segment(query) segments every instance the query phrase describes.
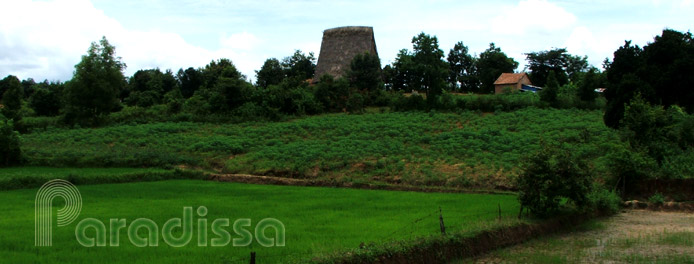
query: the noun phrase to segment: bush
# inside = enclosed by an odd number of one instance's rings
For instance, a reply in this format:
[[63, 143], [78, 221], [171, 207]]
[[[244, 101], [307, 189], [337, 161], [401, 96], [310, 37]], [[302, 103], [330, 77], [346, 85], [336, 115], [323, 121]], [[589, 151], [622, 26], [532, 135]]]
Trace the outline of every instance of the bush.
[[661, 193], [657, 192], [648, 199], [650, 203], [658, 205], [660, 205], [664, 204], [665, 200], [665, 198]]
[[614, 191], [610, 191], [603, 186], [599, 184], [595, 184], [592, 191], [588, 194], [587, 198], [590, 205], [589, 209], [592, 209], [600, 211], [604, 213], [612, 214], [617, 213], [620, 207], [621, 199], [618, 194]]
[[580, 159], [573, 157], [570, 151], [559, 147], [547, 145], [543, 144], [542, 149], [530, 157], [527, 163], [523, 165], [522, 171], [518, 179], [517, 186], [519, 190], [519, 199], [522, 207], [527, 207], [531, 212], [539, 217], [548, 217], [558, 211], [562, 199], [567, 199], [575, 204], [579, 209], [583, 209], [588, 205], [587, 200], [587, 195], [591, 191], [593, 175], [590, 172], [587, 165]]
[[0, 113], [0, 167], [10, 166], [19, 164], [21, 160], [22, 152], [21, 154], [20, 144], [19, 133], [13, 130], [14, 125], [12, 120], [8, 120]]

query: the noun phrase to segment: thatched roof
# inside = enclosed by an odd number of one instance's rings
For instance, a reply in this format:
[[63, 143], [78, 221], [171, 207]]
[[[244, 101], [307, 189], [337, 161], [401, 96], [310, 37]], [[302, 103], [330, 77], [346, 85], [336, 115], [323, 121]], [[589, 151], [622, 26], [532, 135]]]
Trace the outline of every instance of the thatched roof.
[[529, 81], [529, 79], [526, 73], [502, 73], [499, 77], [494, 83], [494, 85], [515, 84], [519, 83], [523, 78], [528, 78]]
[[343, 76], [349, 68], [352, 60], [355, 56], [367, 52], [378, 56], [372, 27], [356, 26], [350, 26], [348, 27], [341, 27], [324, 30], [323, 38], [314, 79], [314, 82], [319, 80], [324, 74], [329, 74], [336, 78]]

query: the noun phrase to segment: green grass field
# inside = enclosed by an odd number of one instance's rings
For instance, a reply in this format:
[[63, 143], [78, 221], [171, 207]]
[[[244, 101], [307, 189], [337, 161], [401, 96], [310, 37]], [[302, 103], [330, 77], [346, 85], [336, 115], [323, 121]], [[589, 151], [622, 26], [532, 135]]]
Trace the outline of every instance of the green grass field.
[[[316, 255], [357, 248], [362, 243], [383, 243], [395, 240], [409, 240], [419, 237], [439, 234], [438, 207], [442, 209], [448, 232], [473, 232], [510, 222], [497, 222], [499, 204], [504, 219], [512, 219], [520, 207], [514, 195], [452, 194], [381, 191], [314, 187], [298, 187], [255, 185], [188, 180], [169, 180], [169, 181], [90, 185], [78, 185], [83, 201], [83, 208], [78, 220], [65, 227], [53, 227], [53, 246], [49, 248], [34, 247], [34, 202], [37, 189], [25, 189], [0, 192], [2, 217], [0, 223], [0, 259], [11, 259], [13, 263], [52, 263], [59, 262], [82, 263], [108, 262], [119, 263], [183, 263], [196, 262], [227, 263], [246, 263], [250, 251], [257, 251], [259, 263], [302, 261]], [[192, 242], [183, 248], [173, 248], [161, 241], [157, 248], [136, 248], [127, 239], [127, 231], [120, 230], [121, 243], [119, 247], [82, 247], [75, 239], [75, 226], [79, 220], [90, 217], [100, 220], [108, 225], [110, 218], [126, 219], [128, 223], [138, 218], [149, 218], [159, 224], [159, 229], [170, 218], [181, 218], [184, 206], [206, 206], [208, 223], [218, 218], [228, 218], [232, 221], [239, 218], [252, 218], [252, 229], [260, 219], [271, 217], [282, 221], [286, 228], [286, 246], [265, 248], [255, 242], [249, 247], [197, 247], [197, 230]], [[201, 218], [194, 214], [194, 224]], [[227, 231], [236, 237], [229, 226]], [[62, 200], [56, 199], [58, 206]]]
[[601, 111], [567, 110], [528, 108], [512, 112], [484, 113], [469, 112], [453, 113], [430, 113], [414, 112], [372, 113], [361, 115], [333, 114], [307, 117], [286, 122], [267, 123], [217, 124], [193, 123], [160, 123], [137, 125], [122, 125], [93, 129], [51, 129], [22, 136], [22, 148], [30, 164], [39, 166], [92, 167], [133, 167], [189, 165], [220, 169], [226, 172], [306, 178], [321, 178], [347, 182], [380, 182], [459, 187], [484, 188], [509, 187], [525, 156], [538, 149], [541, 140], [568, 145], [581, 159], [594, 161], [596, 172], [605, 172], [603, 158], [619, 141], [617, 134], [603, 125]]

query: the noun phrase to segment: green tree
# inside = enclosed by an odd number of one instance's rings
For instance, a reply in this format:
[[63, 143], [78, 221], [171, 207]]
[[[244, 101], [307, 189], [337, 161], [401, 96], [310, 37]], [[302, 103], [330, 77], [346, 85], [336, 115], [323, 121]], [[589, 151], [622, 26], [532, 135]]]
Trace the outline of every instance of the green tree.
[[164, 73], [157, 69], [151, 69], [147, 70], [139, 70], [131, 77], [128, 86], [129, 95], [124, 101], [129, 105], [135, 105], [143, 107], [148, 107], [157, 104], [161, 104], [164, 94], [172, 90], [176, 89], [178, 84], [172, 72], [168, 70]]
[[313, 78], [316, 68], [316, 59], [311, 51], [307, 56], [300, 50], [296, 50], [292, 56], [284, 58], [281, 63], [287, 77], [292, 78], [303, 81]]
[[478, 73], [476, 67], [476, 58], [469, 54], [469, 48], [459, 41], [450, 51], [447, 58], [449, 65], [449, 82], [452, 89], [461, 91], [462, 92], [474, 92], [478, 91], [480, 84]]
[[4, 167], [9, 166], [16, 165], [20, 163], [22, 154], [20, 146], [19, 133], [13, 130], [14, 125], [12, 120], [8, 120], [4, 115], [0, 114], [0, 167]]
[[568, 53], [565, 48], [552, 49], [552, 50], [528, 53], [526, 53], [526, 58], [528, 62], [528, 67], [531, 72], [530, 77], [532, 84], [539, 86], [544, 87], [549, 74], [551, 71], [555, 71], [556, 78], [560, 86], [566, 85], [579, 73], [588, 70], [587, 57], [574, 56]]
[[104, 36], [99, 42], [93, 42], [88, 51], [87, 55], [82, 56], [82, 60], [76, 65], [74, 75], [71, 81], [67, 85], [65, 89], [65, 121], [69, 123], [77, 123], [89, 126], [98, 125], [103, 121], [107, 114], [115, 110], [119, 109], [120, 105], [117, 95], [125, 88], [126, 83], [123, 71], [126, 66], [121, 60], [121, 58], [115, 56], [115, 47], [110, 44]]
[[418, 90], [420, 88], [414, 86], [414, 66], [413, 57], [407, 49], [401, 49], [398, 53], [395, 60], [392, 65], [392, 71], [389, 71], [390, 80], [389, 83], [393, 90], [399, 91], [410, 92]]
[[266, 60], [260, 70], [256, 72], [256, 83], [258, 87], [266, 88], [271, 85], [278, 85], [285, 77], [285, 73], [282, 67], [280, 62], [275, 58], [271, 58]]
[[557, 105], [557, 100], [559, 89], [559, 84], [556, 78], [554, 71], [550, 71], [546, 81], [546, 85], [540, 93], [540, 97], [541, 101], [545, 102], [554, 107], [558, 106]]
[[203, 84], [203, 79], [202, 75], [199, 70], [194, 68], [190, 67], [187, 70], [179, 69], [176, 78], [179, 84], [181, 95], [185, 98], [190, 98]]
[[14, 119], [16, 120], [21, 119], [20, 115], [20, 111], [22, 104], [23, 93], [23, 89], [19, 80], [17, 77], [10, 75], [3, 79], [0, 83], [4, 91], [2, 95], [2, 100], [0, 100], [3, 106], [1, 113], [10, 119]]
[[543, 143], [541, 149], [532, 155], [523, 165], [522, 171], [518, 179], [517, 186], [519, 190], [518, 198], [523, 208], [527, 208], [534, 214], [540, 217], [548, 217], [555, 213], [559, 210], [560, 202], [563, 198], [573, 202], [577, 208], [582, 209], [588, 204], [587, 196], [591, 192], [593, 176], [589, 170], [589, 166], [580, 159], [573, 157], [570, 151], [556, 146], [547, 145]]
[[412, 60], [413, 64], [414, 62], [412, 83], [414, 87], [421, 87], [422, 90], [426, 91], [427, 99], [431, 107], [434, 104], [446, 85], [446, 79], [448, 75], [448, 64], [443, 60], [444, 52], [439, 47], [437, 37], [428, 35], [423, 32], [412, 38], [413, 49]]
[[367, 96], [373, 91], [379, 88], [382, 82], [380, 58], [379, 60], [378, 56], [367, 53], [356, 55], [350, 63], [350, 69], [347, 74], [347, 78], [352, 86], [364, 92]]
[[595, 68], [591, 68], [586, 74], [584, 74], [579, 84], [577, 92], [577, 96], [583, 101], [589, 102], [593, 102], [597, 96], [595, 89], [600, 87], [600, 75]]
[[194, 94], [200, 95], [206, 102], [209, 111], [218, 113], [232, 110], [241, 105], [250, 98], [250, 88], [252, 85], [245, 80], [245, 76], [240, 73], [230, 60], [226, 59], [221, 59], [217, 61], [213, 61], [202, 69], [201, 73], [204, 78], [204, 86]]
[[480, 54], [479, 58], [477, 61], [476, 68], [478, 69], [481, 86], [480, 92], [485, 93], [493, 93], [495, 89], [494, 83], [499, 76], [503, 73], [513, 73], [518, 66], [518, 62], [510, 58], [497, 47], [496, 47], [494, 43], [490, 43], [490, 47]]
[[29, 106], [35, 111], [37, 115], [42, 116], [55, 116], [59, 114], [60, 104], [60, 100], [58, 96], [55, 91], [44, 88], [37, 88], [29, 99]]
[[619, 127], [620, 121], [624, 116], [624, 106], [630, 102], [637, 94], [641, 94], [644, 100], [650, 103], [666, 106], [679, 105], [683, 107], [690, 113], [694, 112], [694, 90], [691, 85], [694, 81], [694, 62], [694, 37], [690, 32], [684, 33], [666, 29], [650, 43], [642, 48], [636, 45], [632, 45], [630, 41], [625, 41], [625, 45], [615, 51], [612, 62], [606, 61], [605, 65], [608, 85], [604, 95], [608, 101], [605, 112], [604, 120], [606, 125], [613, 128]]

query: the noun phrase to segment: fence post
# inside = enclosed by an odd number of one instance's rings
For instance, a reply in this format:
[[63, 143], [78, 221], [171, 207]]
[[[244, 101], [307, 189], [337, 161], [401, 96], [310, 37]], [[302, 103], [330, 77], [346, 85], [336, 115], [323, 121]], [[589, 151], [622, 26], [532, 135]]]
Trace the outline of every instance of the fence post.
[[521, 204], [519, 213], [518, 218], [519, 219], [521, 219], [523, 210], [523, 206]]
[[442, 235], [445, 235], [446, 234], [445, 229], [445, 227], [442, 215], [441, 207], [439, 205], [439, 211], [440, 215], [439, 216], [440, 224], [440, 228]]
[[501, 220], [501, 212], [500, 203], [498, 203], [498, 218], [500, 222]]
[[250, 255], [250, 264], [255, 264], [256, 262], [256, 252], [251, 252]]

